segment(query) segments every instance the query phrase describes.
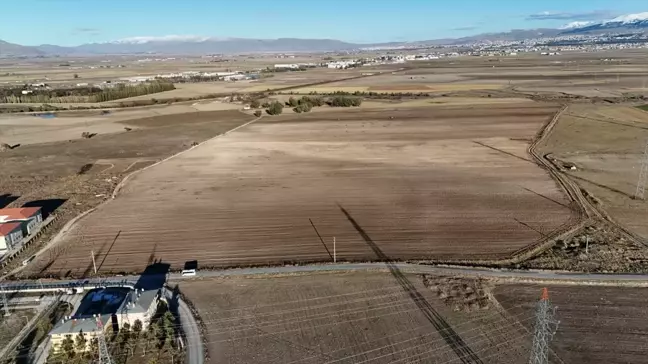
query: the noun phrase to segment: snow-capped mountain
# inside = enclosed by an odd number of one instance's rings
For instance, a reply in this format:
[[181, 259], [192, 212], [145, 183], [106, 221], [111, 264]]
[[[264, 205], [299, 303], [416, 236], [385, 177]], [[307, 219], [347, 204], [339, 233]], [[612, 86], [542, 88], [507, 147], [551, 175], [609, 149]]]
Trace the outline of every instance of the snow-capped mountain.
[[642, 30], [648, 32], [648, 12], [642, 12], [642, 13], [623, 15], [609, 20], [594, 22], [572, 22], [560, 28], [566, 30], [562, 33], [567, 34], [598, 33], [623, 31]]

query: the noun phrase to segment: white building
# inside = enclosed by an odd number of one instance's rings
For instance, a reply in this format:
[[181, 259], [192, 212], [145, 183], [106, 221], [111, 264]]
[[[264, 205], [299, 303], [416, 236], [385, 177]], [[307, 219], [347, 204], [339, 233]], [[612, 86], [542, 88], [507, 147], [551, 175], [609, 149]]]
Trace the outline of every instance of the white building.
[[153, 316], [156, 311], [160, 297], [160, 290], [148, 290], [146, 291], [142, 289], [138, 290], [137, 289], [130, 292], [117, 311], [117, 317], [120, 328], [125, 323], [127, 323], [132, 327], [135, 321], [139, 320], [142, 324], [142, 328], [143, 330], [147, 329]]
[[274, 67], [276, 69], [299, 69], [299, 64], [275, 64]]
[[6, 223], [0, 224], [0, 255], [4, 255], [8, 250], [12, 249], [20, 243], [23, 239], [23, 235], [21, 225], [19, 222], [15, 222], [11, 223]]

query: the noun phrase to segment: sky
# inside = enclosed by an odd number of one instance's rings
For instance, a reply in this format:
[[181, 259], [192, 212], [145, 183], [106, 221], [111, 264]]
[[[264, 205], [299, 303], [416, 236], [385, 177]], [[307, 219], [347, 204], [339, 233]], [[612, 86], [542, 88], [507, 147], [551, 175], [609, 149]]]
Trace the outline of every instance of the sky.
[[648, 11], [648, 1], [644, 0], [444, 0], [332, 0], [321, 1], [265, 0], [228, 1], [222, 0], [3, 0], [0, 9], [0, 40], [25, 45], [53, 44], [66, 46], [113, 41], [133, 37], [158, 37], [178, 35], [249, 38], [322, 38], [364, 43], [423, 40], [459, 37], [488, 32], [547, 27], [559, 27], [574, 21], [605, 20], [621, 15]]

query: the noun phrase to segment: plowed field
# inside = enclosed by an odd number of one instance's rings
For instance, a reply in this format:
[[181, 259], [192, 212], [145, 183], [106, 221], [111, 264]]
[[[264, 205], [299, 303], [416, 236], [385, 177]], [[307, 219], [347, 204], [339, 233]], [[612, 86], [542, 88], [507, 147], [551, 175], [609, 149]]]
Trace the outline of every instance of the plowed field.
[[538, 130], [557, 110], [556, 106], [528, 103], [403, 109], [353, 110], [344, 113], [268, 116], [240, 130], [207, 142], [186, 153], [131, 177], [119, 196], [85, 218], [63, 237], [59, 258], [49, 263], [45, 255], [29, 270], [39, 272], [47, 265], [46, 273], [80, 275], [88, 271], [91, 249], [95, 252], [99, 270], [104, 273], [141, 271], [150, 261], [159, 260], [172, 264], [172, 269], [180, 269], [185, 261], [197, 259], [201, 268], [332, 260], [334, 236], [338, 260], [376, 260], [368, 241], [379, 246], [389, 259], [433, 259], [502, 258], [539, 240], [566, 222], [572, 214], [565, 199], [547, 174], [530, 160], [525, 148]]
[[456, 311], [433, 291], [425, 286], [420, 276], [395, 273], [399, 279], [388, 273], [365, 273], [313, 274], [299, 276], [254, 278], [235, 277], [221, 280], [210, 280], [182, 283], [180, 289], [192, 303], [203, 322], [209, 357], [207, 363], [254, 364], [313, 364], [317, 363], [340, 364], [471, 363], [494, 364], [527, 364], [531, 337], [521, 324], [534, 320], [533, 312], [526, 312], [516, 316], [508, 315], [492, 304], [486, 307]]
[[[645, 339], [648, 332], [647, 310], [645, 303], [648, 298], [648, 289], [640, 288], [553, 286], [549, 288], [550, 301], [557, 307], [556, 317], [560, 322], [551, 344], [550, 363], [577, 363], [602, 364], [643, 363], [648, 353], [648, 344]], [[514, 316], [533, 314], [542, 289], [540, 286], [522, 285], [502, 285], [495, 290], [495, 297], [509, 313]], [[533, 319], [521, 322], [529, 331], [533, 330]]]

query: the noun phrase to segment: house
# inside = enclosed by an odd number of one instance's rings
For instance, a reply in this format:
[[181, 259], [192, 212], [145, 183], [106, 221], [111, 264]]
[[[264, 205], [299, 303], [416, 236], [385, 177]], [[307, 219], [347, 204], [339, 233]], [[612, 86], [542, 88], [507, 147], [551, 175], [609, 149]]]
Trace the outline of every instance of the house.
[[20, 222], [9, 222], [0, 224], [0, 254], [5, 254], [8, 250], [12, 249], [22, 241], [23, 237], [22, 227]]
[[100, 326], [105, 330], [111, 328], [117, 330], [124, 327], [127, 323], [132, 329], [136, 321], [141, 321], [141, 330], [147, 330], [156, 312], [161, 295], [161, 290], [151, 290], [119, 288], [106, 288], [94, 289], [86, 294], [74, 315], [61, 320], [49, 333], [54, 351], [58, 352], [62, 350], [64, 341], [68, 338], [75, 342], [78, 335], [83, 335], [86, 340], [86, 346], [84, 350], [74, 349], [78, 351], [90, 350], [91, 341], [99, 335], [101, 331]]
[[142, 330], [147, 329], [153, 316], [157, 309], [158, 303], [160, 299], [160, 290], [149, 290], [137, 289], [130, 292], [117, 311], [117, 320], [120, 326], [123, 326], [126, 322], [132, 327], [135, 321], [139, 320], [142, 324]]
[[[85, 351], [90, 349], [92, 344], [93, 339], [97, 337], [101, 331], [99, 328], [98, 320], [101, 322], [101, 326], [105, 330], [109, 327], [111, 327], [112, 315], [108, 314], [98, 315], [96, 317], [76, 318], [66, 317], [49, 333], [51, 345], [54, 352], [58, 352], [62, 351], [64, 341], [69, 338], [74, 344], [75, 351]], [[81, 334], [86, 338], [86, 345], [85, 350], [80, 350], [76, 346], [76, 337]]]
[[10, 208], [0, 209], [0, 224], [11, 222], [18, 222], [21, 224], [23, 236], [29, 236], [42, 222], [42, 215], [40, 207], [24, 207], [20, 208]]

